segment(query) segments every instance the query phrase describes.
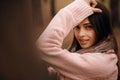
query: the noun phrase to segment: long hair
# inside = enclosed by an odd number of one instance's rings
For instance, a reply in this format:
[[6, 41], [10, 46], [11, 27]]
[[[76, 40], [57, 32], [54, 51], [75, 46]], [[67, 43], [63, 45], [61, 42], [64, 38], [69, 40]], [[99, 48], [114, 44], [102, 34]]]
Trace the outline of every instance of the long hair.
[[[96, 36], [96, 40], [95, 44], [98, 43], [103, 40], [107, 38], [109, 34], [110, 35], [111, 34], [112, 35], [111, 23], [110, 14], [110, 13], [107, 9], [102, 3], [98, 2], [98, 5], [97, 3], [96, 8], [98, 8], [102, 10], [102, 13], [95, 13], [89, 16], [88, 19], [93, 27], [94, 31], [95, 29]], [[75, 37], [75, 34], [74, 37], [71, 47], [70, 46], [69, 51], [73, 52], [81, 49], [81, 47]]]

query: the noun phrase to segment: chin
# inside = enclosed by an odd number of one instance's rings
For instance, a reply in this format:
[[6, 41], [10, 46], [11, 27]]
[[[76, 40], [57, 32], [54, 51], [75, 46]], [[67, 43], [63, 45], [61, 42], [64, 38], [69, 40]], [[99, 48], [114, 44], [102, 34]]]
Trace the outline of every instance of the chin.
[[81, 46], [83, 49], [91, 47], [92, 46], [87, 45], [85, 46]]

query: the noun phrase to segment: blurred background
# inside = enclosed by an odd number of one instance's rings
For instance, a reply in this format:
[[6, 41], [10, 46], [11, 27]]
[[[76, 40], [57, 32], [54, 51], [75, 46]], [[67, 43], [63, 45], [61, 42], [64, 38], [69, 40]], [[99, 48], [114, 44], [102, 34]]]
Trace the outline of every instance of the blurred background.
[[[39, 59], [39, 56], [36, 52], [34, 48], [34, 43], [46, 27], [50, 21], [59, 10], [65, 6], [73, 1], [74, 0], [0, 0], [0, 45], [0, 80], [49, 80], [49, 76], [47, 70], [47, 66], [43, 61]], [[120, 61], [120, 8], [120, 0], [100, 0], [110, 11], [111, 13], [113, 28], [114, 33], [117, 41], [119, 53], [118, 55]], [[66, 38], [64, 41], [63, 46], [63, 48], [67, 48], [70, 43], [71, 43], [72, 39], [72, 30], [71, 32]]]

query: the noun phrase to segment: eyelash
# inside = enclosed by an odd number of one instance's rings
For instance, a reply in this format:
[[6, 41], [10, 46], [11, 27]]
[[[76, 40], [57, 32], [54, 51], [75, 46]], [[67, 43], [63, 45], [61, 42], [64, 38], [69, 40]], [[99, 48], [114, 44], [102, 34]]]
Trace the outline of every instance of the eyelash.
[[90, 29], [94, 28], [90, 25], [91, 26], [86, 26], [86, 29]]
[[80, 27], [78, 26], [75, 27], [78, 29], [80, 29]]
[[77, 30], [81, 28], [78, 26], [75, 27], [76, 31]]
[[[94, 28], [90, 25], [86, 25], [85, 28], [88, 29], [92, 29]], [[75, 29], [79, 30], [81, 28], [78, 26], [76, 26]]]

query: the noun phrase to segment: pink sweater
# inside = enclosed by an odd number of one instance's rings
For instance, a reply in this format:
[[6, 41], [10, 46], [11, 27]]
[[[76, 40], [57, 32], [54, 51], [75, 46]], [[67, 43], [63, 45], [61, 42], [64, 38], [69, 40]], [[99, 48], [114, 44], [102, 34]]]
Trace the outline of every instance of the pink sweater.
[[46, 29], [39, 38], [37, 42], [37, 46], [40, 51], [41, 51], [40, 55], [41, 59], [42, 59], [50, 64], [55, 70], [61, 74], [63, 79], [61, 80], [117, 80], [117, 78], [118, 70], [116, 65], [117, 61], [117, 57], [115, 54], [95, 53], [97, 54], [88, 53], [84, 54], [72, 53], [65, 49], [62, 49], [61, 47], [64, 39], [73, 27], [79, 24], [82, 20], [86, 18], [90, 15], [94, 13], [93, 12], [88, 4], [82, 0], [76, 0], [64, 8], [60, 10], [47, 27]]

